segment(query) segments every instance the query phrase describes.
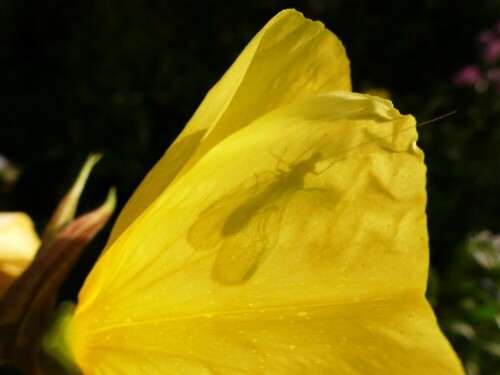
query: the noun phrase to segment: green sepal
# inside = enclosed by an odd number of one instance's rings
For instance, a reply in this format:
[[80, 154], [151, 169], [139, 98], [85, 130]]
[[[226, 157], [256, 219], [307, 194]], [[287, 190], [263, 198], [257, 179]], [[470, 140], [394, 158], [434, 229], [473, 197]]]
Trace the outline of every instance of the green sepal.
[[50, 374], [73, 375], [83, 375], [74, 359], [67, 343], [65, 333], [66, 327], [74, 313], [75, 307], [74, 303], [66, 301], [61, 304], [57, 310], [48, 328], [42, 341], [42, 352], [39, 359], [39, 369], [42, 374], [50, 375]]

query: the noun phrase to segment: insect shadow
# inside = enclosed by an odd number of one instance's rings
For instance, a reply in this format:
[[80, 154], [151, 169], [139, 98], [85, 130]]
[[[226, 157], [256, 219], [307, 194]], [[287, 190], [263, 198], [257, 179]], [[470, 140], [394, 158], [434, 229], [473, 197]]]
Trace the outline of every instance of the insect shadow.
[[[316, 164], [325, 158], [321, 152], [311, 152], [308, 157], [290, 164], [280, 160], [287, 167], [277, 167], [277, 171], [269, 171], [261, 172], [243, 182], [225, 194], [202, 212], [190, 228], [187, 237], [188, 242], [197, 250], [209, 250], [219, 246], [211, 274], [215, 280], [224, 284], [233, 285], [241, 284], [251, 278], [276, 244], [278, 240], [282, 215], [291, 197], [300, 190], [321, 190], [304, 187], [304, 179], [309, 174], [320, 174], [316, 169]], [[306, 150], [305, 155], [310, 151]]]
[[[391, 131], [384, 135], [368, 134], [368, 141], [352, 146], [347, 146], [333, 155], [313, 150], [318, 148], [321, 139], [305, 150], [295, 163], [287, 163], [280, 159], [280, 163], [288, 164], [283, 169], [277, 166], [276, 171], [259, 172], [225, 194], [201, 213], [190, 228], [187, 235], [188, 242], [195, 250], [210, 250], [218, 247], [211, 275], [216, 281], [230, 285], [241, 284], [252, 277], [277, 243], [279, 235], [282, 215], [291, 197], [299, 191], [315, 191], [328, 192], [331, 188], [309, 188], [304, 185], [307, 174], [319, 175], [336, 163], [347, 158], [349, 152], [370, 144], [376, 144], [381, 148], [390, 152], [403, 152], [396, 149], [388, 139], [397, 134], [415, 130], [415, 125], [395, 131]], [[454, 114], [456, 110], [429, 121], [417, 124], [417, 127], [437, 121]], [[316, 171], [317, 163], [329, 160], [324, 170]]]

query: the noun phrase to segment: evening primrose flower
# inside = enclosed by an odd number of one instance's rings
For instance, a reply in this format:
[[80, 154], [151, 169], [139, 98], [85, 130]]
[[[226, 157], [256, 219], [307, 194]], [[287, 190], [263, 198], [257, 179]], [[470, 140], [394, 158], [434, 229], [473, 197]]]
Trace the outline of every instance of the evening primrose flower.
[[86, 280], [73, 314], [64, 316], [46, 341], [59, 340], [56, 345], [46, 344], [76, 363], [84, 374], [194, 374], [463, 374], [461, 364], [439, 329], [434, 315], [424, 296], [429, 261], [425, 209], [425, 169], [422, 152], [416, 145], [415, 118], [399, 114], [390, 101], [372, 96], [351, 93], [349, 63], [340, 41], [320, 23], [307, 20], [299, 13], [289, 9], [278, 14], [254, 38], [217, 85], [209, 93], [189, 123], [141, 185], [118, 218], [105, 250]]
[[11, 284], [13, 280], [23, 272], [31, 262], [35, 255], [40, 245], [40, 240], [35, 230], [33, 222], [27, 214], [20, 212], [0, 212], [0, 295]]

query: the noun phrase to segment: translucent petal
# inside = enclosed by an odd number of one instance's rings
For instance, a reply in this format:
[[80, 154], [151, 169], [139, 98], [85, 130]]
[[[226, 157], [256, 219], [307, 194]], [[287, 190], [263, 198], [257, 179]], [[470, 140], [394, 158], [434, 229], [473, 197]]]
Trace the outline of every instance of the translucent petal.
[[[67, 335], [76, 360], [88, 373], [245, 374], [255, 373], [274, 374], [330, 373], [360, 374], [415, 373], [427, 368], [438, 374], [460, 374], [460, 365], [438, 327], [424, 299], [428, 262], [425, 204], [425, 169], [422, 152], [417, 148], [414, 118], [400, 115], [389, 101], [359, 94], [336, 92], [298, 101], [266, 114], [217, 144], [161, 194], [111, 246], [94, 267], [79, 296], [79, 304]], [[215, 231], [204, 246], [203, 235]]]
[[274, 17], [253, 39], [226, 73], [208, 94], [182, 133], [145, 179], [122, 212], [112, 232], [109, 243], [110, 245], [120, 234], [146, 207], [154, 201], [179, 173], [183, 173], [216, 144], [239, 129], [243, 128], [260, 116], [282, 105], [287, 104], [299, 99], [333, 90], [351, 90], [349, 63], [344, 48], [339, 40], [319, 22], [314, 22], [305, 18], [299, 13], [293, 10], [286, 10]]

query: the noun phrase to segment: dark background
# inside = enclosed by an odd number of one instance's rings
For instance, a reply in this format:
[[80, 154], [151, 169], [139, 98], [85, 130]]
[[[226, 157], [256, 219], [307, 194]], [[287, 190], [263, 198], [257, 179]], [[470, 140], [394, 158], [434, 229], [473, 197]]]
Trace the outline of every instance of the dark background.
[[[105, 155], [92, 174], [80, 204], [80, 212], [94, 208], [103, 201], [110, 186], [118, 187], [120, 207], [189, 119], [206, 93], [260, 28], [282, 8], [294, 7], [310, 18], [321, 20], [343, 41], [350, 59], [354, 92], [380, 87], [390, 92], [394, 104], [401, 112], [414, 114], [420, 123], [457, 109], [457, 114], [420, 128], [420, 146], [424, 149], [428, 166], [429, 228], [431, 241], [432, 271], [429, 295], [443, 327], [471, 374], [493, 374], [500, 358], [499, 332], [495, 319], [500, 316], [499, 265], [487, 270], [474, 263], [468, 239], [476, 232], [485, 229], [500, 234], [500, 107], [498, 90], [494, 84], [480, 90], [453, 85], [453, 76], [468, 63], [487, 69], [480, 55], [477, 39], [480, 32], [493, 27], [500, 18], [500, 2], [496, 0], [474, 1], [436, 0], [376, 1], [371, 0], [247, 1], [194, 1], [82, 0], [66, 1], [2, 0], [0, 7], [0, 151], [20, 169], [21, 175], [16, 185], [0, 190], [0, 211], [24, 211], [30, 214], [41, 232], [58, 201], [72, 183], [88, 154], [97, 151]], [[75, 298], [80, 285], [103, 246], [106, 236], [103, 232], [84, 255], [63, 289], [61, 299]], [[475, 334], [463, 329], [463, 325], [473, 328]]]

